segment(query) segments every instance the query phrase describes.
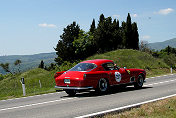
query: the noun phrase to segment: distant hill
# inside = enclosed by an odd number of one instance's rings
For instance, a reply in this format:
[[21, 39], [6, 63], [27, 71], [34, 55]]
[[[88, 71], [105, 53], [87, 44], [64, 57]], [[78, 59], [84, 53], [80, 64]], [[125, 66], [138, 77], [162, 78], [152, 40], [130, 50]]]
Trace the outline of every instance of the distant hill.
[[[10, 63], [10, 68], [13, 72], [15, 69], [15, 67], [13, 63], [18, 59], [20, 59], [22, 61], [21, 66], [21, 70], [24, 71], [37, 67], [38, 67], [39, 63], [40, 65], [41, 60], [43, 60], [45, 64], [46, 65], [50, 63], [54, 63], [54, 58], [56, 57], [56, 53], [54, 52], [50, 53], [43, 53], [31, 55], [18, 55], [4, 56], [0, 56], [0, 63]], [[0, 68], [0, 74], [3, 73], [1, 74], [5, 74], [5, 73], [1, 67]]]
[[176, 38], [172, 38], [174, 39], [167, 40], [163, 42], [149, 43], [149, 48], [157, 50], [160, 50], [166, 48], [168, 45], [174, 48], [176, 48]]

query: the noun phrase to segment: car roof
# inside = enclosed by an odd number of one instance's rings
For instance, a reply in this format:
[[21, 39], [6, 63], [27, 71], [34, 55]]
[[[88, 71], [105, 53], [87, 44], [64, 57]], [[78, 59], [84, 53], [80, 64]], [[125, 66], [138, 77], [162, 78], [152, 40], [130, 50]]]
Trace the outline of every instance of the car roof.
[[104, 63], [115, 63], [111, 60], [105, 59], [95, 59], [93, 60], [89, 60], [81, 62], [82, 63], [93, 63], [97, 65], [100, 65]]

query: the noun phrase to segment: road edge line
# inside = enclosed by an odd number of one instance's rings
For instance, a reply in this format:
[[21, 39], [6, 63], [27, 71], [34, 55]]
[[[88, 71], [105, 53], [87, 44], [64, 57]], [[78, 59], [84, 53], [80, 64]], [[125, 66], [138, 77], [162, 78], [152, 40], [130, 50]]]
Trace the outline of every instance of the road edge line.
[[0, 109], [0, 112], [3, 111], [9, 110], [22, 108], [34, 106], [46, 104], [51, 103], [63, 101], [74, 99], [76, 98], [74, 97], [72, 98], [68, 98], [56, 100], [49, 101], [34, 103], [28, 104], [17, 106], [16, 106], [5, 108]]
[[154, 99], [138, 103], [124, 106], [116, 108], [103, 111], [93, 113], [89, 114], [76, 117], [74, 118], [84, 118], [98, 116], [102, 116], [109, 113], [118, 112], [118, 113], [122, 112], [126, 110], [131, 110], [129, 109], [140, 107], [141, 105], [154, 102], [165, 99], [176, 96], [176, 94], [172, 94], [172, 95], [167, 96]]

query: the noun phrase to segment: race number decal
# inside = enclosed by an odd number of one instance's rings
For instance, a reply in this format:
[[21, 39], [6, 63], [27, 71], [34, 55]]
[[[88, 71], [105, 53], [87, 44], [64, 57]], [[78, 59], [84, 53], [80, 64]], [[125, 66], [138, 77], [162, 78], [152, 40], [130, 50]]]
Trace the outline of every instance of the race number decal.
[[120, 82], [121, 80], [121, 74], [119, 72], [115, 72], [115, 78], [117, 82]]

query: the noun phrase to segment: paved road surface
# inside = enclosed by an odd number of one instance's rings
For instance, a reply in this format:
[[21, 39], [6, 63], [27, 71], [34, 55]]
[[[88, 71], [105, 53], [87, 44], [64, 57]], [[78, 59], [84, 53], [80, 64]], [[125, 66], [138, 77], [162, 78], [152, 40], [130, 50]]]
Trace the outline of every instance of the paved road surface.
[[145, 84], [144, 85], [143, 89], [135, 90], [132, 86], [124, 89], [121, 89], [117, 87], [112, 89], [110, 93], [106, 95], [98, 95], [94, 92], [93, 91], [89, 93], [80, 93], [75, 96], [77, 97], [70, 97], [64, 92], [47, 94], [43, 95], [29, 97], [17, 99], [5, 100], [0, 101], [0, 118], [35, 118], [69, 118], [76, 117], [93, 113], [111, 109], [120, 107], [145, 101], [174, 94], [176, 94], [176, 74], [172, 74], [174, 75], [170, 75], [152, 78], [147, 79]]

